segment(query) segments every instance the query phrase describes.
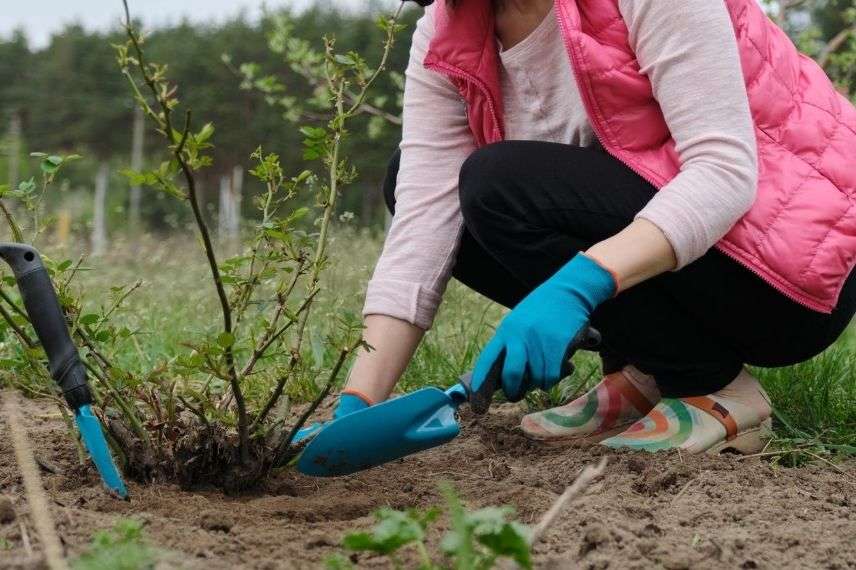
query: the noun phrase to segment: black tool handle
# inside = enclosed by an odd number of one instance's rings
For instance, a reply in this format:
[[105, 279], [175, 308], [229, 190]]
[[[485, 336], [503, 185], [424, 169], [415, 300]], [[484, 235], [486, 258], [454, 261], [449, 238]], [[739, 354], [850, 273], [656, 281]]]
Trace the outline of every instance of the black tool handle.
[[[410, 0], [413, 1], [417, 4], [422, 7], [426, 7], [432, 4], [433, 4], [434, 0]], [[401, 0], [404, 1], [409, 1], [407, 0]]]
[[[471, 375], [466, 375], [460, 379], [468, 394], [470, 406], [474, 413], [480, 415], [486, 413], [492, 401], [493, 395], [501, 386], [502, 381], [501, 377], [505, 355], [504, 350], [491, 367], [486, 378], [478, 390], [474, 391], [471, 384]], [[592, 350], [598, 347], [601, 341], [601, 334], [595, 329], [586, 325], [573, 340], [566, 351], [562, 369], [562, 378], [573, 375], [575, 370], [572, 359], [577, 350]]]
[[87, 383], [86, 372], [75, 345], [71, 339], [65, 318], [52, 283], [38, 253], [34, 248], [20, 244], [0, 244], [0, 256], [12, 267], [25, 307], [37, 336], [43, 347], [49, 361], [50, 374], [60, 387], [70, 407], [75, 410], [83, 405], [92, 403], [92, 397]]

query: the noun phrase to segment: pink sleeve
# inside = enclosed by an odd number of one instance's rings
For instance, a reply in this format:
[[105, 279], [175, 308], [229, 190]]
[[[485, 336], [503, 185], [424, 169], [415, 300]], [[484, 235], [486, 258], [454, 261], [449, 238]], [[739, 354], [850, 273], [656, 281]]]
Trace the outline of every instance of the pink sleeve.
[[402, 155], [396, 190], [396, 211], [373, 275], [368, 285], [363, 313], [388, 315], [411, 323], [423, 329], [430, 328], [449, 279], [463, 225], [458, 196], [458, 178], [461, 165], [475, 148], [468, 126], [464, 102], [454, 86], [445, 77], [423, 68], [423, 61], [433, 32], [432, 11], [430, 7], [417, 24], [406, 74], [401, 151]]
[[681, 172], [656, 195], [637, 216], [652, 222], [661, 229], [675, 250], [679, 269], [701, 256], [717, 243], [752, 206], [757, 190], [758, 162], [755, 132], [733, 26], [724, 2], [720, 0], [683, 0], [679, 2], [666, 2], [662, 0], [620, 0], [619, 6], [630, 31], [630, 38], [643, 73], [650, 77], [654, 93], [675, 141], [681, 164]]

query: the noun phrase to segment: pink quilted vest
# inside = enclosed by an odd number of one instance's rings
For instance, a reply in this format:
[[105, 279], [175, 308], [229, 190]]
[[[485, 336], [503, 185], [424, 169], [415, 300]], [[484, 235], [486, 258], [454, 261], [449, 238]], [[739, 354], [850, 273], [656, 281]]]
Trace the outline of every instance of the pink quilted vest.
[[[757, 137], [759, 156], [759, 188], [755, 205], [716, 246], [784, 294], [811, 309], [828, 313], [833, 309], [845, 281], [856, 262], [856, 108], [835, 89], [824, 73], [812, 60], [798, 53], [789, 38], [763, 13], [756, 0], [723, 0], [729, 9], [738, 43]], [[604, 148], [659, 189], [677, 175], [680, 166], [674, 143], [647, 76], [641, 74], [617, 0], [556, 0], [557, 14], [570, 61], [592, 125]], [[479, 146], [503, 140], [503, 109], [493, 17], [490, 0], [464, 0], [452, 11], [440, 0], [435, 5], [435, 34], [424, 65], [449, 77], [467, 102], [469, 126]]]

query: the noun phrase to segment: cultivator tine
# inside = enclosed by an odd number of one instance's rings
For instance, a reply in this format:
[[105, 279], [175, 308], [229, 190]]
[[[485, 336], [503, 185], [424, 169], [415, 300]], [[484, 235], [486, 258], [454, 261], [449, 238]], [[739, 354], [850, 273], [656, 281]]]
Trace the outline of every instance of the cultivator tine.
[[89, 405], [84, 405], [75, 411], [75, 419], [84, 444], [90, 455], [98, 471], [105, 486], [120, 498], [128, 500], [128, 492], [110, 453], [100, 422], [93, 413]]

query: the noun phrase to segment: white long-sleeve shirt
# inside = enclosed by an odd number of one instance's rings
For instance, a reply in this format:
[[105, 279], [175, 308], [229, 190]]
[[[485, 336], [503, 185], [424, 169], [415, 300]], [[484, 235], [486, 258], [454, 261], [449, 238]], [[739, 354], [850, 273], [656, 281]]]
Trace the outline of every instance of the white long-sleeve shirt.
[[[619, 0], [619, 5], [643, 74], [648, 75], [676, 145], [681, 165], [680, 173], [658, 193], [638, 215], [658, 226], [672, 245], [678, 260], [678, 270], [698, 258], [719, 241], [752, 205], [757, 187], [757, 152], [755, 134], [732, 23], [723, 0]], [[463, 226], [457, 189], [460, 167], [475, 147], [467, 122], [465, 102], [448, 79], [422, 66], [433, 32], [433, 6], [416, 25], [406, 77], [400, 168], [396, 188], [396, 212], [366, 294], [364, 314], [386, 314], [429, 329], [449, 278]], [[554, 11], [524, 41], [500, 53], [506, 139], [547, 141], [589, 147], [595, 140], [560, 32]]]

